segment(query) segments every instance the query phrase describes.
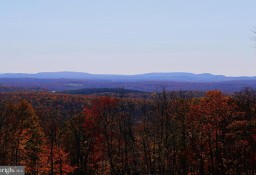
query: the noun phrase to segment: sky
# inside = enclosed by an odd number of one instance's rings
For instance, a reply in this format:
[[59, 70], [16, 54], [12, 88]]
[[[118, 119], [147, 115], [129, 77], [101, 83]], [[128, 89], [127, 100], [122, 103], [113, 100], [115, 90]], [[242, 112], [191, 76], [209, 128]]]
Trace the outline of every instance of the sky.
[[43, 72], [72, 71], [102, 74], [136, 74], [152, 72], [183, 72], [219, 74], [231, 76], [256, 76], [256, 33], [252, 32], [256, 30], [256, 0], [250, 0], [141, 0], [21, 0], [1, 0], [0, 5], [0, 73], [30, 73]]

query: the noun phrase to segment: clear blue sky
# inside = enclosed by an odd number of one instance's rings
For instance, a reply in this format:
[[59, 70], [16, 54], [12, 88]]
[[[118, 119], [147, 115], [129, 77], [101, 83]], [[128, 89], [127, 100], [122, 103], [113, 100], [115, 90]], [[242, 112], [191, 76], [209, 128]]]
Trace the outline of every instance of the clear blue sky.
[[253, 31], [256, 27], [256, 0], [250, 0], [1, 0], [0, 5], [0, 73], [7, 72], [25, 72], [30, 73], [46, 71], [79, 71], [93, 73], [132, 74], [151, 72], [179, 72], [208, 73], [230, 75], [256, 75], [256, 37]]

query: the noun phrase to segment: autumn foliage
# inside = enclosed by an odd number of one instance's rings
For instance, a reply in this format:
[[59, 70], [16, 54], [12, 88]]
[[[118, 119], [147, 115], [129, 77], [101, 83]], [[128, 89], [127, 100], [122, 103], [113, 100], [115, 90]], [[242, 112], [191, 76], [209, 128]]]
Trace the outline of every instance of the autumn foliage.
[[[42, 95], [22, 94], [17, 95], [3, 94], [0, 103], [0, 165], [25, 165], [27, 174], [111, 174], [115, 175], [124, 174], [147, 174], [200, 175], [251, 175], [256, 174], [256, 93], [254, 89], [247, 88], [232, 95], [226, 95], [219, 91], [210, 91], [201, 97], [192, 97], [166, 91], [153, 94], [146, 98], [133, 99], [129, 98], [99, 97], [92, 98], [81, 96], [52, 95], [46, 94]], [[26, 100], [19, 99], [22, 95]]]

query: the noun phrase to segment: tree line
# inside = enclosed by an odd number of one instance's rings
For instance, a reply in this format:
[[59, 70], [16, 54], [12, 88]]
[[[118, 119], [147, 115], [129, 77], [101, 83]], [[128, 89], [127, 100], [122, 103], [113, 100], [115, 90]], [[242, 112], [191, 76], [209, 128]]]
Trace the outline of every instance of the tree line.
[[[201, 97], [186, 96], [182, 94], [169, 92], [164, 90], [160, 93], [156, 93], [147, 98], [139, 98], [91, 97], [86, 101], [80, 96], [65, 96], [64, 100], [60, 100], [56, 104], [56, 96], [52, 96], [50, 104], [50, 110], [41, 105], [46, 102], [39, 103], [40, 97], [23, 100], [6, 100], [0, 102], [0, 165], [26, 165], [26, 174], [48, 174], [52, 175], [59, 174], [109, 174], [116, 175], [123, 174], [127, 175], [131, 174], [196, 175], [231, 175], [256, 174], [256, 90], [249, 88], [245, 89], [232, 95], [226, 95], [219, 91], [210, 91]], [[62, 105], [66, 115], [60, 109]]]

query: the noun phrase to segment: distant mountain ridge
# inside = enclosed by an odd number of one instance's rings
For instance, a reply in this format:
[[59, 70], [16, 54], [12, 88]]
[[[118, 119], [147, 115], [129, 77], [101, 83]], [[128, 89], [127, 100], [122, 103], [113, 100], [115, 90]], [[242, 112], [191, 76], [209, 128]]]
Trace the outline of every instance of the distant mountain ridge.
[[247, 76], [235, 77], [230, 77], [222, 75], [216, 75], [208, 73], [198, 74], [182, 72], [159, 73], [149, 73], [133, 75], [125, 75], [103, 74], [94, 74], [79, 72], [42, 72], [34, 74], [18, 73], [8, 73], [0, 74], [0, 78], [24, 78], [47, 79], [79, 79], [92, 80], [111, 81], [126, 82], [149, 81], [165, 81], [188, 82], [214, 82], [231, 81], [252, 80], [256, 80], [256, 76], [251, 77]]

